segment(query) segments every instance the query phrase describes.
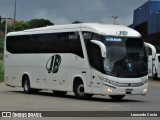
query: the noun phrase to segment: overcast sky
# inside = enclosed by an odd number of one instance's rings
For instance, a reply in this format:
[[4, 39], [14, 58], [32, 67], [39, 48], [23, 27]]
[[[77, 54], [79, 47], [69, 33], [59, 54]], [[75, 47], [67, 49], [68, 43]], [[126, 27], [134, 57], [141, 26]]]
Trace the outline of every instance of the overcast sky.
[[[64, 24], [71, 23], [76, 20], [78, 20], [84, 22], [101, 22], [111, 24], [113, 23], [113, 20], [111, 16], [118, 16], [117, 23], [123, 25], [128, 25], [132, 24], [133, 18], [133, 10], [139, 7], [143, 4], [149, 0], [17, 0], [17, 8], [16, 19], [18, 20], [22, 20], [27, 21], [36, 18], [42, 18], [51, 20], [54, 24]], [[14, 10], [14, 0], [0, 0], [0, 16], [13, 18]]]

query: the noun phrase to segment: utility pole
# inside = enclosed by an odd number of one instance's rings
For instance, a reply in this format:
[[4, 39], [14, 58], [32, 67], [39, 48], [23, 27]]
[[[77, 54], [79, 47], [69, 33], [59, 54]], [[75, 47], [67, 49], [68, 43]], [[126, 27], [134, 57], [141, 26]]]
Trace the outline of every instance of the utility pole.
[[15, 1], [14, 6], [15, 4], [14, 9], [14, 24], [13, 22], [14, 26], [14, 30], [15, 32], [15, 28], [16, 16], [16, 0]]
[[116, 24], [116, 18], [117, 20], [118, 16], [112, 16], [113, 20], [114, 20], [114, 24]]
[[6, 18], [5, 31], [5, 38], [6, 38], [8, 26], [8, 18]]

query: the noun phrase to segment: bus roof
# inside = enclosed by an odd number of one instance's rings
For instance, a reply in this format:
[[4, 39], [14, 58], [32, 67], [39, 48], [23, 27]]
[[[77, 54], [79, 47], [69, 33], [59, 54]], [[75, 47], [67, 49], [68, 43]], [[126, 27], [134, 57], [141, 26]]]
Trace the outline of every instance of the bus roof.
[[33, 34], [50, 33], [63, 32], [80, 31], [78, 30], [84, 31], [88, 31], [93, 32], [104, 35], [116, 36], [133, 37], [141, 37], [140, 33], [139, 33], [136, 31], [132, 29], [125, 26], [117, 25], [113, 25], [98, 23], [82, 23], [78, 24], [74, 24], [58, 25], [50, 26], [38, 28], [30, 29], [21, 31], [13, 32], [8, 33], [7, 36], [22, 35], [29, 34]]

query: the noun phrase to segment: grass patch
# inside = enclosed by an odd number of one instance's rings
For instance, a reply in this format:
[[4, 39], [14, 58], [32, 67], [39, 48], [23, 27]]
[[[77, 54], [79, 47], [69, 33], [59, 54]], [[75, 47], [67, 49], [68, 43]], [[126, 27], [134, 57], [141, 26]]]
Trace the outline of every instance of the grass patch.
[[4, 59], [3, 58], [4, 45], [4, 37], [1, 37], [0, 35], [0, 60]]
[[3, 82], [4, 80], [4, 72], [2, 68], [3, 66], [3, 62], [0, 58], [0, 82]]

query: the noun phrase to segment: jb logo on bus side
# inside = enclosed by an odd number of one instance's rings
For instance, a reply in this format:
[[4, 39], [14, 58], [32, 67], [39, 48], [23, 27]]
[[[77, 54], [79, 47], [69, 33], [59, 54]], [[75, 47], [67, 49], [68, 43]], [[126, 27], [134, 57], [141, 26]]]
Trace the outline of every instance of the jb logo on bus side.
[[59, 67], [61, 63], [61, 56], [59, 55], [52, 55], [54, 56], [50, 57], [48, 61], [47, 60], [46, 68], [49, 74], [50, 73], [57, 73], [59, 69]]

